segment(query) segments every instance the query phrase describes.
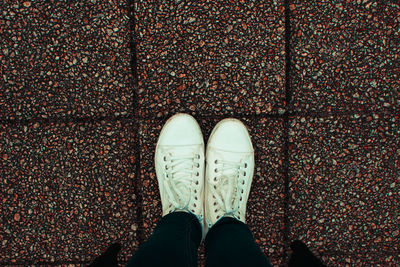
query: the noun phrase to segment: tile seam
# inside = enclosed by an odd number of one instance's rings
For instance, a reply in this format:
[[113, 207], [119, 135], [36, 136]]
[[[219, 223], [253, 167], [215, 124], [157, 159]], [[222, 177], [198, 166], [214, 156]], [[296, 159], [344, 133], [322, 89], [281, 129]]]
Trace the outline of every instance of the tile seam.
[[[228, 115], [218, 115], [198, 114], [192, 113], [196, 118], [205, 119], [212, 117], [216, 119], [220, 118], [221, 119], [228, 117], [238, 118], [257, 119], [265, 118], [268, 119], [284, 119], [289, 116], [289, 120], [298, 117], [325, 118], [330, 117], [352, 116], [356, 115], [364, 116], [376, 114], [379, 115], [400, 116], [400, 110], [390, 109], [379, 111], [351, 110], [349, 111], [323, 112], [314, 111], [308, 112], [287, 111], [283, 114], [275, 113], [250, 114], [240, 113], [236, 113]], [[28, 119], [24, 118], [14, 119], [0, 119], [0, 124], [15, 125], [25, 125], [36, 122], [45, 124], [52, 123], [66, 123], [70, 122], [79, 123], [87, 122], [92, 123], [103, 121], [130, 120], [135, 120], [139, 117], [138, 111], [133, 112], [135, 113], [123, 115], [89, 116], [84, 117], [74, 116], [63, 117], [41, 118], [42, 117]], [[149, 116], [143, 116], [138, 120], [167, 120], [171, 115], [171, 114], [159, 117], [153, 115]], [[133, 108], [138, 110], [139, 104], [134, 100]], [[134, 91], [134, 97], [138, 99], [138, 94]], [[137, 86], [133, 82], [133, 87], [137, 90]]]
[[130, 26], [130, 32], [131, 38], [130, 42], [131, 60], [130, 59], [132, 76], [133, 76], [132, 85], [134, 98], [132, 114], [133, 114], [134, 128], [136, 134], [135, 139], [134, 147], [135, 151], [135, 172], [133, 184], [134, 191], [135, 197], [136, 219], [137, 227], [136, 231], [137, 235], [137, 241], [140, 246], [144, 241], [143, 222], [142, 211], [143, 197], [140, 191], [141, 187], [142, 187], [140, 177], [141, 161], [141, 157], [140, 153], [141, 149], [140, 138], [140, 129], [139, 106], [139, 95], [137, 91], [138, 87], [137, 62], [136, 41], [135, 24], [136, 26], [135, 13], [135, 0], [129, 0]]
[[283, 242], [284, 244], [283, 253], [286, 261], [289, 259], [289, 252], [290, 242], [289, 237], [290, 229], [289, 218], [288, 216], [290, 195], [289, 186], [289, 120], [290, 120], [289, 116], [288, 107], [291, 108], [291, 103], [292, 93], [290, 85], [290, 72], [291, 68], [290, 55], [290, 17], [289, 0], [284, 0], [285, 20], [285, 104], [285, 111], [283, 115], [284, 123], [282, 136], [283, 140], [282, 145], [283, 143], [282, 153], [284, 165], [283, 164], [284, 187], [284, 213]]
[[[10, 262], [11, 261], [0, 262], [1, 267], [2, 266], [6, 266], [25, 265], [27, 264], [32, 265], [41, 265], [54, 266], [58, 266], [61, 264], [89, 264], [93, 262], [91, 261], [55, 261], [51, 262], [41, 261], [36, 261], [32, 261]], [[329, 251], [316, 255], [320, 258], [324, 257], [341, 256], [345, 256], [354, 257], [360, 254], [355, 253], [349, 253], [341, 251]], [[393, 256], [395, 260], [400, 260], [400, 257], [396, 255], [393, 253], [398, 251], [392, 251], [394, 252], [390, 252], [374, 253], [369, 255], [372, 256], [379, 257], [386, 256]], [[277, 253], [272, 255], [276, 256], [283, 256], [286, 254], [282, 254]]]

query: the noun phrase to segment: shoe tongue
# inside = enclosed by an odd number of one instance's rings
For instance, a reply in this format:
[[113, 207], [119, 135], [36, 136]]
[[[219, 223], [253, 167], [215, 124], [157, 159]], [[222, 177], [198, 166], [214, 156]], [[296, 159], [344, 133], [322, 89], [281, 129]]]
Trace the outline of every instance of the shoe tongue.
[[188, 194], [190, 194], [186, 185], [180, 181], [179, 180], [175, 180], [173, 185], [171, 184], [170, 186], [174, 186], [174, 189], [173, 187], [172, 192], [174, 196], [176, 202], [179, 203], [179, 208], [180, 208], [184, 209], [185, 207], [188, 203], [187, 202], [190, 198]]
[[[233, 205], [234, 205], [235, 200], [237, 191], [237, 181], [234, 175], [223, 175], [218, 179], [220, 179], [218, 187], [221, 189], [219, 190], [222, 195], [223, 196], [227, 195], [227, 199], [224, 199], [224, 203], [229, 204], [227, 206], [234, 209]], [[226, 193], [231, 192], [230, 195]]]

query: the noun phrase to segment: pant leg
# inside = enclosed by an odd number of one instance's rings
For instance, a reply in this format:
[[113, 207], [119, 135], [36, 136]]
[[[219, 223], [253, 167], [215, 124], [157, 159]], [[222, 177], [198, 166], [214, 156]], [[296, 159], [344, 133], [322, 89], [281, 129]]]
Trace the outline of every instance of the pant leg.
[[149, 238], [138, 250], [127, 263], [127, 267], [157, 267], [161, 266], [166, 267], [170, 266], [177, 267], [197, 267], [197, 250], [202, 238], [201, 226], [197, 218], [192, 214], [185, 212], [173, 212], [163, 217], [156, 227], [153, 233]]
[[210, 267], [223, 267], [227, 266], [232, 267], [245, 267], [249, 266], [256, 267], [261, 267], [271, 266], [268, 260], [254, 240], [254, 238], [248, 226], [239, 220], [229, 217], [225, 217], [216, 223], [209, 231], [206, 237], [205, 242], [206, 257], [205, 266]]

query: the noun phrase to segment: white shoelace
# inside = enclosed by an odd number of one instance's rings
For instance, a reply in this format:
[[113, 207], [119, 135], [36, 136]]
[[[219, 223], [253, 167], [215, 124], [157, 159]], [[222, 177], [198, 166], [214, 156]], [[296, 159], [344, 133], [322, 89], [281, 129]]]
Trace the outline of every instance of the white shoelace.
[[191, 154], [175, 156], [165, 155], [164, 159], [168, 162], [165, 172], [164, 187], [171, 203], [176, 209], [187, 209], [191, 198], [189, 187], [192, 182], [191, 177], [197, 173], [193, 173], [196, 166], [194, 160], [200, 157], [196, 154], [191, 153]]
[[[243, 163], [225, 161], [221, 160], [217, 160], [217, 172], [214, 177], [216, 177], [216, 182], [213, 177], [211, 180], [211, 190], [221, 208], [225, 208], [225, 214], [230, 215], [234, 215], [235, 212], [239, 210], [240, 204], [241, 199], [239, 198], [241, 193], [238, 187], [239, 172], [241, 167], [245, 167]], [[219, 165], [223, 165], [220, 168]], [[231, 179], [233, 175], [234, 179]]]

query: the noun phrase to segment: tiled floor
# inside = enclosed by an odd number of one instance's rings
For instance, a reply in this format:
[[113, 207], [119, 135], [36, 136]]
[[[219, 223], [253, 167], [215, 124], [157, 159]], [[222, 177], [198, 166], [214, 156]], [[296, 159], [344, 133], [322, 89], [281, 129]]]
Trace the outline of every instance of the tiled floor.
[[[137, 3], [135, 17], [136, 21], [137, 55], [139, 89], [140, 116], [167, 116], [177, 111], [212, 116], [219, 115], [275, 113], [284, 107], [285, 46], [283, 1], [252, 1], [246, 4], [242, 1], [142, 1]], [[157, 107], [156, 111], [152, 109], [147, 107]]]
[[[397, 242], [399, 238], [400, 199], [398, 188], [400, 175], [399, 138], [400, 121], [398, 116], [382, 116], [356, 115], [354, 116], [335, 116], [323, 118], [294, 118], [291, 122], [292, 129], [289, 133], [290, 150], [289, 155], [290, 198], [289, 215], [290, 239], [299, 238], [307, 240], [312, 246], [323, 254], [342, 255], [344, 261], [358, 264], [377, 266], [385, 261], [387, 257], [392, 256], [391, 263], [398, 262], [399, 248]], [[337, 261], [328, 258], [327, 263], [335, 265]]]
[[[396, 1], [327, 1], [319, 2], [291, 0], [247, 1], [167, 1], [93, 0], [77, 3], [6, 0], [0, 3], [0, 210], [0, 265], [18, 266], [35, 265], [85, 266], [113, 242], [121, 242], [119, 261], [122, 266], [152, 232], [161, 215], [161, 208], [153, 161], [156, 141], [164, 122], [177, 112], [189, 113], [199, 120], [206, 141], [215, 123], [226, 117], [237, 117], [248, 126], [256, 153], [255, 175], [248, 205], [247, 221], [257, 242], [274, 265], [283, 266], [288, 262], [290, 240], [301, 239], [329, 266], [394, 266], [400, 264], [400, 118], [400, 4]], [[199, 263], [204, 263], [204, 250], [200, 249]]]

